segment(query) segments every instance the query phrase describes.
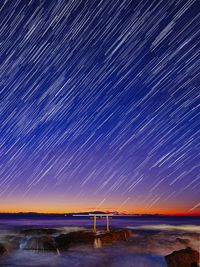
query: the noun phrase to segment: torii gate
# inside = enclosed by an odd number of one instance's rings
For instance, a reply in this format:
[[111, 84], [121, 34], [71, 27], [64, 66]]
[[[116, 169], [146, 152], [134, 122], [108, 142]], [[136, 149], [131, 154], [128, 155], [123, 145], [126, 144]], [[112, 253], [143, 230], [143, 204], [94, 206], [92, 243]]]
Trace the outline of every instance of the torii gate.
[[94, 218], [94, 232], [96, 232], [96, 220], [99, 216], [101, 218], [106, 217], [107, 232], [108, 230], [109, 232], [109, 217], [111, 217], [115, 215], [113, 214], [96, 214], [82, 215], [75, 215], [77, 214], [73, 215], [74, 216], [82, 216], [80, 217], [85, 216], [89, 216], [89, 217], [93, 216]]
[[113, 216], [115, 214], [89, 214], [89, 216], [93, 216], [94, 218], [94, 232], [96, 232], [96, 221], [97, 217], [103, 218], [101, 217], [106, 217], [106, 219], [107, 231], [109, 231], [109, 216]]

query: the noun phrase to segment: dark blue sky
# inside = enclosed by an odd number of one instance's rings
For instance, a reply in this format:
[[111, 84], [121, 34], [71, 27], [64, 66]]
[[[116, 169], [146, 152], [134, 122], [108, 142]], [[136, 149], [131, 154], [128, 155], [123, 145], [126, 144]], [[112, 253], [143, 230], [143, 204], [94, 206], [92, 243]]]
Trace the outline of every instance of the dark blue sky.
[[5, 211], [31, 210], [38, 211], [47, 211], [92, 210], [96, 209], [140, 212], [181, 213], [199, 213], [200, 209], [200, 155], [199, 135], [200, 131], [199, 71], [200, 67], [199, 45], [200, 33], [200, 1], [163, 1], [118, 1], [114, 0], [82, 1], [38, 1], [8, 0], [0, 2], [0, 175], [0, 210]]

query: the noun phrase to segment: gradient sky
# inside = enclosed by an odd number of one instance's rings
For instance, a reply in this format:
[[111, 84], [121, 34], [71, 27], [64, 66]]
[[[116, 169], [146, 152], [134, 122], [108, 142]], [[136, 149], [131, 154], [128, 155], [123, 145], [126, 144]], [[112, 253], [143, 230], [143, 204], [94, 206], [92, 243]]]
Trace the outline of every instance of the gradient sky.
[[200, 214], [200, 85], [200, 53], [200, 2], [192, 0], [143, 0], [97, 0], [52, 1], [42, 0], [1, 0], [0, 5], [0, 211], [30, 211], [59, 212], [93, 210], [113, 210], [137, 213], [171, 213]]

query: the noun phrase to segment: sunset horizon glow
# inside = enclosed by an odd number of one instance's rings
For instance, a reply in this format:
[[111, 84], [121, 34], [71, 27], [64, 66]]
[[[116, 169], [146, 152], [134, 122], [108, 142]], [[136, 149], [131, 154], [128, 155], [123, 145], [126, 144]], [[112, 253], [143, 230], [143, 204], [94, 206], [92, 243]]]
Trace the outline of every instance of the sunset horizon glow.
[[52, 214], [58, 214], [77, 213], [81, 213], [90, 212], [90, 213], [98, 211], [103, 212], [109, 213], [128, 214], [133, 214], [143, 215], [147, 214], [151, 215], [155, 215], [160, 214], [158, 215], [179, 216], [200, 216], [200, 212], [195, 211], [195, 210], [191, 211], [171, 209], [163, 209], [159, 208], [157, 209], [153, 208], [149, 210], [139, 209], [135, 208], [135, 209], [126, 208], [126, 207], [119, 209], [114, 208], [101, 207], [96, 209], [95, 207], [85, 208], [76, 208], [78, 207], [70, 208], [72, 207], [64, 208], [55, 208], [49, 207], [45, 205], [41, 208], [34, 207], [30, 209], [21, 207], [21, 205], [15, 205], [17, 206], [12, 205], [11, 207], [7, 207], [3, 208], [1, 205], [0, 212], [1, 213], [31, 213]]

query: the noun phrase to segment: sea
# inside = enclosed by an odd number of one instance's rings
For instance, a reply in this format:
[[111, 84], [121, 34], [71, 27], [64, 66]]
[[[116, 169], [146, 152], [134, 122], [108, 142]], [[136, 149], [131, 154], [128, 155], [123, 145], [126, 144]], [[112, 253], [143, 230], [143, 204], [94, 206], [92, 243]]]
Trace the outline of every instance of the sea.
[[[16, 249], [12, 249], [8, 247], [8, 253], [0, 258], [0, 266], [45, 267], [63, 267], [67, 266], [78, 267], [159, 267], [167, 267], [165, 256], [170, 254], [174, 251], [190, 247], [200, 252], [200, 217], [196, 216], [147, 216], [113, 216], [109, 221], [109, 225], [110, 229], [128, 229], [133, 233], [128, 241], [118, 242], [103, 246], [92, 246], [84, 245], [73, 247], [65, 251], [60, 251], [54, 252], [30, 250], [24, 249], [24, 242], [27, 242], [27, 236], [25, 240], [22, 239], [20, 247]], [[61, 229], [63, 233], [67, 233], [82, 230], [93, 230], [93, 219], [85, 216], [81, 217], [60, 215], [56, 216], [18, 215], [6, 216], [0, 215], [0, 244], [7, 244], [8, 237], [13, 236], [20, 238], [19, 233], [21, 229], [40, 228], [52, 228]], [[106, 229], [106, 219], [97, 219], [97, 232]]]

